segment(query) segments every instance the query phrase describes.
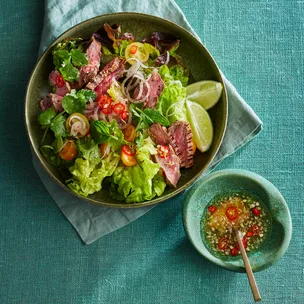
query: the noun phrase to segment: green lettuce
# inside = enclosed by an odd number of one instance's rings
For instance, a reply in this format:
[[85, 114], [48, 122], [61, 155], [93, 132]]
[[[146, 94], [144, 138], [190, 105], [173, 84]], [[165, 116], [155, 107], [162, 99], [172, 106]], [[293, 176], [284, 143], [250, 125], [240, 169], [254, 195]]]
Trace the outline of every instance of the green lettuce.
[[171, 70], [164, 64], [159, 70], [160, 75], [165, 83], [165, 87], [159, 99], [156, 109], [169, 119], [170, 123], [172, 123], [177, 120], [187, 121], [186, 113], [186, 109], [184, 104], [184, 100], [186, 97], [187, 92], [186, 87], [184, 87], [180, 79], [175, 79], [179, 73], [177, 68], [175, 69], [171, 68]]
[[119, 162], [120, 158], [119, 154], [112, 152], [104, 159], [99, 158], [101, 157], [96, 157], [88, 159], [78, 158], [75, 161], [74, 165], [69, 168], [70, 173], [72, 174], [72, 178], [66, 181], [69, 188], [73, 191], [81, 195], [86, 197], [90, 194], [100, 191], [102, 187], [102, 182], [105, 177], [112, 175], [116, 168]]
[[124, 200], [128, 203], [139, 202], [146, 200], [150, 200], [156, 196], [160, 196], [164, 191], [166, 185], [162, 176], [160, 176], [158, 172], [160, 167], [158, 163], [154, 163], [151, 159], [151, 155], [155, 155], [157, 152], [150, 137], [143, 140], [142, 146], [138, 148], [136, 156], [138, 161], [137, 165], [130, 167], [125, 167], [121, 165], [117, 167], [112, 176], [110, 194], [117, 199]]

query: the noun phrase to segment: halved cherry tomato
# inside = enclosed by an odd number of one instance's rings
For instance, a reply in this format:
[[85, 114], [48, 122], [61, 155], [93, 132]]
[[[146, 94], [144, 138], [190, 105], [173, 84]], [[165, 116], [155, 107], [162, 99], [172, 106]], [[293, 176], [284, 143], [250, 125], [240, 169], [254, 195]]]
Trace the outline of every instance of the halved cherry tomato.
[[58, 154], [62, 159], [68, 161], [72, 160], [76, 158], [78, 154], [78, 150], [77, 149], [74, 141], [71, 141], [66, 144]]
[[194, 155], [196, 151], [197, 147], [194, 141], [192, 140], [193, 154]]
[[251, 228], [251, 230], [253, 234], [254, 236], [255, 234], [255, 236], [260, 234], [262, 230], [261, 229], [257, 224], [254, 224]]
[[130, 49], [130, 53], [134, 55], [137, 51], [138, 49], [139, 48], [135, 45], [132, 45]]
[[215, 212], [216, 208], [215, 206], [209, 206], [208, 209], [211, 213]]
[[157, 148], [158, 155], [162, 158], [167, 158], [168, 154], [169, 156], [170, 151], [169, 146], [163, 145], [158, 145]]
[[254, 207], [253, 209], [252, 207], [252, 211], [255, 216], [260, 216], [260, 210], [258, 210], [258, 209]]
[[239, 252], [239, 249], [235, 248], [232, 248], [230, 252], [232, 256], [237, 256]]
[[125, 111], [120, 114], [121, 119], [126, 120], [128, 118], [129, 114], [127, 111]]
[[128, 145], [124, 145], [122, 148], [121, 153], [121, 159], [124, 165], [129, 166], [133, 166], [137, 164], [137, 162], [131, 149]]
[[123, 131], [124, 135], [124, 139], [129, 142], [131, 142], [135, 139], [136, 135], [135, 127], [131, 124], [129, 124]]
[[121, 103], [118, 103], [114, 105], [113, 108], [113, 112], [117, 113], [115, 114], [120, 114], [124, 112], [125, 109], [125, 105]]
[[55, 79], [56, 85], [56, 86], [60, 88], [64, 86], [65, 82], [63, 77], [61, 75], [57, 75]]
[[104, 144], [100, 144], [99, 146], [101, 154], [102, 159], [103, 158], [106, 158], [108, 155], [107, 150], [108, 144], [106, 143], [102, 143]]
[[228, 248], [229, 242], [228, 244], [228, 239], [226, 237], [222, 237], [219, 241], [218, 244], [218, 248], [221, 250], [226, 250]]
[[231, 206], [227, 208], [226, 211], [226, 215], [229, 220], [232, 221], [238, 218], [238, 212], [237, 208], [236, 208], [232, 206]]
[[[74, 113], [70, 115], [66, 121], [66, 128], [69, 133], [73, 136], [77, 138], [79, 138], [83, 137], [89, 133], [90, 129], [90, 125], [88, 120], [83, 114], [79, 113]], [[76, 122], [79, 126], [75, 131], [73, 127], [73, 126]]]

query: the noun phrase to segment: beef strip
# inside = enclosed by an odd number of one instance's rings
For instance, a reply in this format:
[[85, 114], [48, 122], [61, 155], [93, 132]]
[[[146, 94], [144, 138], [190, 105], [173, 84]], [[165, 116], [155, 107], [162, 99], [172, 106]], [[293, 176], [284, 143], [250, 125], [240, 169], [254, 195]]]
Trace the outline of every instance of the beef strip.
[[58, 94], [49, 93], [48, 95], [43, 98], [40, 102], [40, 106], [43, 112], [50, 108], [54, 108], [56, 112], [63, 112], [62, 103], [63, 96], [57, 95]]
[[[158, 72], [153, 72], [152, 75], [148, 81], [148, 83], [150, 87], [150, 93], [146, 101], [145, 102], [145, 107], [154, 109], [162, 92], [164, 88], [164, 83], [160, 76]], [[137, 86], [134, 91], [133, 98], [133, 99], [137, 100], [141, 100], [146, 95], [148, 90], [147, 86], [143, 87], [142, 93], [139, 97], [139, 86]]]
[[176, 121], [169, 127], [168, 132], [170, 139], [171, 144], [176, 154], [179, 158], [181, 162], [181, 167], [190, 168], [193, 164], [193, 155], [194, 157], [193, 148], [193, 143], [192, 139], [193, 139], [191, 127], [188, 122], [180, 121]]
[[148, 132], [154, 142], [158, 145], [163, 145], [169, 147], [169, 152], [166, 157], [162, 157], [158, 155], [155, 155], [155, 159], [159, 164], [164, 174], [166, 179], [166, 183], [171, 186], [175, 187], [181, 175], [180, 172], [180, 160], [175, 153], [170, 143], [170, 138], [167, 132], [166, 128], [157, 123], [151, 125]]
[[97, 93], [97, 97], [98, 97], [106, 93], [106, 91], [110, 88], [112, 81], [113, 78], [117, 79], [121, 77], [123, 75], [124, 69], [124, 60], [123, 60], [118, 57], [116, 57], [106, 65], [101, 71], [101, 72], [94, 77], [93, 81], [89, 82], [86, 86], [87, 89], [93, 90]]
[[60, 72], [56, 70], [55, 70], [51, 72], [49, 76], [49, 81], [51, 85], [55, 88], [55, 94], [62, 96], [64, 96], [71, 91], [71, 89], [70, 85], [67, 81], [63, 80], [64, 82], [64, 83], [62, 87], [57, 86], [56, 79], [59, 75], [60, 76], [62, 77]]
[[100, 42], [96, 40], [94, 36], [92, 36], [90, 43], [86, 51], [87, 56], [89, 61], [88, 65], [84, 66], [81, 67], [79, 73], [79, 77], [77, 85], [78, 88], [81, 88], [87, 84], [88, 82], [93, 81], [94, 78], [97, 74], [99, 70], [101, 57], [102, 53], [101, 52], [101, 44]]

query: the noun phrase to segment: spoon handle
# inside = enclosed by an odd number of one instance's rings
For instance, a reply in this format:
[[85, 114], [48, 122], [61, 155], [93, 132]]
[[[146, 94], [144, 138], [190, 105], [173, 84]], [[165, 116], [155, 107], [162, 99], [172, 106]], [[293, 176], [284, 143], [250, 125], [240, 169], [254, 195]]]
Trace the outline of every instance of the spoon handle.
[[261, 296], [254, 276], [252, 271], [247, 254], [242, 241], [242, 236], [239, 230], [235, 229], [235, 231], [238, 243], [241, 253], [242, 257], [245, 267], [248, 279], [252, 292], [254, 299], [257, 302], [261, 300]]

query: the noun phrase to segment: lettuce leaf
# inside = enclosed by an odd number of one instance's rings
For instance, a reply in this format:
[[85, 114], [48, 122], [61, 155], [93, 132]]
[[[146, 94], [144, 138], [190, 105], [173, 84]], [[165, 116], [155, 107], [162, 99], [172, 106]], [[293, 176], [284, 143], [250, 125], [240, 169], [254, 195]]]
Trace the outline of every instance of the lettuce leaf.
[[100, 191], [102, 187], [102, 182], [105, 177], [112, 175], [116, 168], [120, 160], [120, 156], [115, 152], [111, 152], [107, 158], [103, 159], [99, 157], [91, 158], [89, 159], [77, 158], [73, 166], [70, 167], [69, 170], [72, 175], [72, 178], [66, 181], [68, 187], [73, 191], [81, 195], [86, 197], [90, 194]]
[[124, 200], [128, 203], [139, 202], [146, 200], [150, 200], [156, 196], [160, 196], [163, 192], [166, 186], [166, 185], [163, 179], [158, 173], [160, 168], [158, 163], [154, 163], [151, 159], [151, 155], [157, 154], [157, 152], [150, 137], [149, 137], [145, 139], [144, 138], [142, 146], [138, 148], [136, 156], [137, 156], [138, 164], [132, 167], [118, 166], [112, 176], [112, 181], [110, 195], [117, 199]]

